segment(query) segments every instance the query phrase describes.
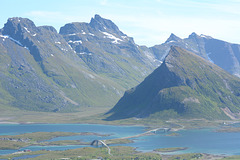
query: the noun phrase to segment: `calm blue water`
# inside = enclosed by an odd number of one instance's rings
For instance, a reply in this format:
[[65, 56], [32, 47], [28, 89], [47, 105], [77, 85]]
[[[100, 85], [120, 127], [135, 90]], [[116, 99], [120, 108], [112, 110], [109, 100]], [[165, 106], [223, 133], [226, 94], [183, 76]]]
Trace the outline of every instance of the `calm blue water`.
[[200, 130], [184, 130], [177, 132], [181, 135], [176, 137], [172, 137], [161, 135], [156, 135], [150, 136], [140, 137], [135, 141], [134, 146], [138, 147], [138, 150], [143, 151], [151, 151], [156, 148], [182, 147], [188, 147], [188, 149], [183, 151], [179, 151], [175, 153], [204, 153], [215, 154], [236, 155], [240, 155], [240, 133], [226, 133], [214, 132], [213, 130], [207, 129], [202, 129]]
[[[135, 143], [127, 144], [124, 145], [135, 147], [140, 151], [151, 151], [157, 148], [180, 147], [188, 147], [188, 149], [183, 151], [175, 152], [176, 153], [206, 153], [215, 154], [236, 155], [240, 155], [240, 133], [219, 133], [209, 129], [202, 129], [198, 130], [187, 130], [177, 131], [181, 136], [174, 137], [170, 137], [163, 134], [134, 138]], [[17, 124], [0, 124], [0, 135], [12, 135], [33, 132], [53, 132], [57, 131], [66, 132], [92, 132], [104, 134], [112, 134], [108, 137], [90, 136], [77, 136], [61, 137], [55, 138], [48, 141], [71, 140], [75, 140], [92, 141], [96, 139], [107, 139], [124, 137], [139, 134], [144, 132], [145, 127], [127, 126], [117, 126], [105, 125], [83, 124], [29, 124], [25, 125]], [[37, 150], [45, 149], [48, 150], [62, 150], [78, 148], [83, 147], [87, 147], [80, 145], [72, 145], [68, 146], [29, 146], [20, 150], [29, 149], [34, 151]], [[0, 154], [7, 154], [12, 153], [17, 151], [15, 150], [0, 150]]]

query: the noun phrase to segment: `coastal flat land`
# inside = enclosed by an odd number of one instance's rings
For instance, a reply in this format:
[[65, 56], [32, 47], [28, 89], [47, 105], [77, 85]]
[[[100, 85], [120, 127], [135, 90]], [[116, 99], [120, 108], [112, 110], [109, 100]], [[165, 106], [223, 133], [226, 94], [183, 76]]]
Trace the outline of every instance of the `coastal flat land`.
[[69, 150], [63, 151], [38, 151], [26, 153], [22, 152], [22, 153], [0, 156], [0, 159], [11, 159], [15, 157], [20, 157], [28, 155], [36, 155], [38, 156], [34, 158], [30, 158], [33, 160], [38, 159], [65, 159], [74, 160], [95, 159], [109, 159], [113, 160], [124, 159], [143, 159], [150, 160], [148, 159], [161, 160], [194, 160], [198, 159], [205, 160], [209, 159], [214, 160], [224, 159], [229, 160], [239, 160], [240, 156], [234, 156], [230, 157], [224, 156], [220, 156], [207, 154], [195, 153], [176, 155], [162, 155], [156, 152], [146, 152], [144, 153], [136, 151], [136, 149], [132, 147], [124, 146], [114, 146], [110, 147], [111, 151], [111, 154], [109, 154], [107, 148], [103, 147], [97, 148], [87, 147]]

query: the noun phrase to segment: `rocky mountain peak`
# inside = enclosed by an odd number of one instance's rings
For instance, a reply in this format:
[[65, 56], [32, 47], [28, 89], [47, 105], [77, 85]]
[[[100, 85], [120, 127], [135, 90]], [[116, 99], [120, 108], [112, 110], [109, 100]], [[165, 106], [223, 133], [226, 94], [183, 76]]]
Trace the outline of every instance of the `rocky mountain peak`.
[[27, 18], [17, 17], [11, 17], [13, 18], [9, 18], [7, 22], [7, 23], [11, 23], [24, 25], [31, 26], [35, 26], [34, 22]]
[[194, 32], [191, 34], [190, 34], [188, 38], [190, 39], [194, 39], [201, 38], [199, 35]]
[[195, 38], [201, 39], [199, 38], [213, 39], [211, 36], [205, 35], [203, 34], [199, 35], [194, 32], [191, 34], [190, 34], [188, 38], [193, 39], [197, 39]]
[[165, 62], [171, 61], [172, 58], [175, 58], [181, 56], [181, 54], [184, 54], [179, 52], [178, 53], [177, 48], [180, 48], [176, 46], [172, 46], [171, 45], [170, 50], [164, 61]]
[[174, 34], [172, 32], [170, 36], [165, 42], [166, 43], [177, 42], [183, 40]]
[[[13, 41], [19, 45], [28, 49], [33, 56], [36, 61], [42, 61], [43, 58], [46, 58], [52, 55], [54, 50], [58, 50], [60, 49], [62, 51], [71, 49], [65, 41], [62, 36], [58, 34], [55, 28], [51, 26], [42, 26], [38, 27], [30, 20], [26, 18], [15, 17], [13, 18], [9, 18], [7, 22], [4, 26], [2, 30], [2, 34], [5, 35], [9, 36]], [[59, 47], [59, 43], [62, 44], [61, 48]]]
[[37, 28], [42, 28], [49, 31], [54, 33], [57, 34], [58, 33], [56, 29], [52, 26], [41, 26]]
[[34, 23], [30, 20], [26, 18], [16, 17], [12, 17], [14, 18], [9, 18], [7, 22], [4, 26], [3, 31], [2, 31], [4, 35], [8, 35], [14, 38], [15, 38], [16, 34], [25, 33], [30, 34], [32, 32], [38, 32], [38, 30]]
[[94, 19], [102, 21], [100, 20], [104, 20], [103, 19], [100, 15], [96, 14], [95, 14]]
[[201, 34], [200, 37], [208, 39], [214, 39], [212, 37], [207, 35]]
[[61, 26], [60, 31], [59, 33], [63, 35], [72, 34], [79, 32], [78, 31], [77, 26], [76, 28], [76, 23], [67, 23], [69, 24], [65, 24], [62, 28]]
[[92, 18], [89, 24], [90, 26], [96, 30], [105, 31], [107, 30], [113, 32], [111, 33], [115, 33], [119, 35], [124, 35], [119, 29], [111, 20], [103, 18], [99, 15], [96, 14], [94, 17], [95, 18]]

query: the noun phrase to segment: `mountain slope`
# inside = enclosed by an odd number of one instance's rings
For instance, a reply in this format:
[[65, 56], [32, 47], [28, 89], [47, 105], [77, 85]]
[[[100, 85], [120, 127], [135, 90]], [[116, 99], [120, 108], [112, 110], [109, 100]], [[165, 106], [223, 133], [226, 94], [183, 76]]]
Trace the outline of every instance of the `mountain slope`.
[[151, 56], [145, 54], [134, 41], [133, 38], [127, 36], [127, 35], [120, 31], [118, 27], [110, 20], [103, 18], [99, 15], [95, 15], [91, 20], [90, 23], [84, 23], [76, 22], [67, 24], [60, 29], [60, 33], [74, 50], [78, 56], [82, 59], [91, 70], [98, 74], [104, 75], [107, 77], [112, 79], [117, 82], [125, 88], [129, 88], [143, 80], [143, 77], [147, 76], [155, 68], [160, 65], [159, 61], [150, 60]]
[[240, 110], [240, 79], [229, 74], [219, 67], [190, 52], [178, 47], [172, 47], [162, 65], [151, 74], [140, 84], [136, 87], [126, 92], [113, 109], [107, 113], [111, 115], [106, 120], [111, 120], [135, 117], [145, 117], [152, 116], [155, 118], [161, 118], [164, 114], [168, 113], [169, 117], [167, 118], [174, 118], [178, 117], [185, 118], [195, 118], [218, 119], [226, 119], [230, 118], [223, 111], [233, 112], [230, 114], [237, 117]]
[[0, 105], [13, 106], [22, 109], [41, 111], [70, 111], [78, 108], [91, 106], [92, 107], [110, 106], [116, 102], [121, 95], [124, 88], [111, 80], [100, 76], [93, 72], [68, 44], [65, 40], [53, 27], [47, 26], [36, 27], [34, 23], [31, 20], [23, 18], [10, 18], [1, 31], [0, 40], [0, 53], [1, 59], [0, 63], [1, 67], [1, 87], [0, 91], [4, 98], [0, 98], [5, 103]]
[[178, 46], [194, 53], [215, 64], [219, 66], [230, 73], [239, 77], [240, 77], [240, 45], [238, 44], [234, 44], [226, 42], [221, 40], [215, 39], [209, 36], [204, 35], [200, 35], [200, 36], [195, 33], [192, 33], [188, 38], [182, 39], [173, 34], [171, 34], [169, 38], [166, 41], [166, 42], [160, 45], [156, 45], [152, 47], [149, 48], [149, 52], [153, 53], [157, 59], [162, 60], [167, 54], [169, 50], [172, 45]]
[[186, 48], [205, 58], [210, 60], [232, 73], [237, 75], [239, 70], [239, 45], [230, 44], [204, 36], [200, 36], [193, 34], [186, 39], [182, 39], [172, 34], [164, 44], [149, 48], [145, 46], [138, 46], [133, 39], [125, 34], [110, 20], [103, 18], [96, 14], [89, 23], [84, 23], [76, 22], [67, 24], [61, 28], [59, 34], [52, 26], [36, 26], [30, 19], [16, 17], [10, 18], [0, 31], [0, 106], [17, 107], [21, 109], [41, 111], [72, 111], [86, 107], [98, 107], [113, 106], [123, 94], [125, 90], [137, 85], [141, 81], [156, 68], [160, 65], [170, 49], [171, 45], [175, 44]]
[[1, 80], [0, 87], [0, 106], [16, 107], [22, 109], [38, 111], [60, 111], [65, 112], [78, 110], [84, 107], [108, 107], [113, 106], [126, 90], [137, 84], [155, 68], [160, 65], [159, 61], [153, 59], [151, 54], [146, 54], [135, 44], [133, 39], [122, 32], [119, 29], [111, 20], [105, 19], [96, 14], [90, 23], [84, 23], [76, 22], [67, 24], [61, 28], [59, 34], [52, 26], [43, 26], [37, 27], [30, 19], [17, 17], [9, 18], [7, 22], [0, 31], [0, 76]]

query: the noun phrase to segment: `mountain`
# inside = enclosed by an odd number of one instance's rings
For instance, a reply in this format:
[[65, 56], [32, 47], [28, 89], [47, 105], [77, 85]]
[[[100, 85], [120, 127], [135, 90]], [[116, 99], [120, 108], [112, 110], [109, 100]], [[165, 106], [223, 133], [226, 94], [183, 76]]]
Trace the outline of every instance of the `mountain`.
[[193, 32], [188, 38], [182, 39], [172, 33], [165, 43], [151, 47], [141, 46], [137, 45], [132, 38], [123, 33], [112, 21], [101, 17], [100, 15], [95, 15], [89, 23], [77, 22], [69, 23], [63, 26], [58, 33], [54, 27], [50, 26], [36, 26], [33, 21], [26, 18], [14, 17], [9, 19], [0, 32], [0, 108], [8, 108], [16, 107], [20, 109], [39, 111], [68, 112], [79, 110], [85, 107], [110, 107], [116, 104], [125, 91], [138, 84], [148, 75], [161, 64], [173, 44], [187, 49], [204, 58], [213, 62], [233, 74], [239, 75], [239, 45], [229, 43], [212, 38], [208, 36], [199, 36]]
[[123, 94], [125, 90], [135, 85], [141, 81], [150, 73], [152, 69], [157, 67], [159, 63], [149, 60], [148, 56], [143, 53], [134, 42], [133, 39], [122, 33], [114, 23], [97, 15], [92, 19], [90, 23], [75, 23], [67, 24], [61, 29], [59, 34], [54, 27], [48, 26], [43, 26], [37, 27], [30, 19], [17, 17], [9, 18], [7, 22], [0, 31], [0, 77], [1, 81], [0, 86], [0, 107], [16, 107], [21, 109], [39, 111], [60, 111], [65, 112], [72, 111], [86, 107], [102, 107], [114, 105]]
[[91, 19], [90, 23], [82, 23], [78, 22], [72, 23], [67, 24], [60, 29], [60, 33], [77, 54], [86, 64], [91, 70], [98, 74], [104, 75], [116, 81], [126, 88], [131, 88], [134, 84], [138, 83], [145, 77], [154, 69], [161, 64], [158, 60], [154, 59], [150, 59], [153, 57], [152, 53], [147, 54], [137, 45], [135, 43], [133, 39], [122, 32], [119, 29], [111, 20], [105, 19], [98, 15], [96, 15]]
[[1, 79], [1, 101], [4, 101], [3, 105], [16, 107], [21, 109], [41, 111], [70, 111], [75, 108], [91, 106], [111, 106], [118, 98], [122, 89], [119, 85], [114, 82], [104, 78], [100, 77], [91, 71], [80, 57], [76, 55], [72, 49], [65, 40], [53, 27], [47, 26], [36, 27], [34, 23], [31, 20], [23, 18], [10, 18], [1, 31], [2, 33], [0, 42], [1, 52], [1, 71], [0, 75]]
[[142, 82], [134, 88], [128, 90], [115, 106], [107, 114], [110, 116], [106, 120], [112, 120], [136, 117], [145, 118], [143, 117], [162, 118], [194, 118], [217, 119], [240, 118], [240, 79], [230, 74], [214, 64], [193, 53], [179, 47], [172, 46], [168, 54], [160, 67], [159, 67]]
[[197, 35], [197, 34], [193, 32], [188, 38], [182, 39], [173, 34], [171, 34], [169, 38], [166, 41], [166, 42], [160, 45], [156, 45], [152, 47], [150, 47], [148, 51], [152, 53], [159, 60], [163, 60], [167, 54], [169, 50], [172, 45], [178, 46], [192, 52], [213, 63], [219, 66], [230, 73], [239, 77], [240, 77], [240, 45], [238, 44], [234, 44], [224, 41], [212, 38], [212, 37], [204, 35]]

